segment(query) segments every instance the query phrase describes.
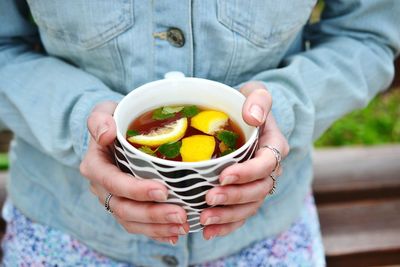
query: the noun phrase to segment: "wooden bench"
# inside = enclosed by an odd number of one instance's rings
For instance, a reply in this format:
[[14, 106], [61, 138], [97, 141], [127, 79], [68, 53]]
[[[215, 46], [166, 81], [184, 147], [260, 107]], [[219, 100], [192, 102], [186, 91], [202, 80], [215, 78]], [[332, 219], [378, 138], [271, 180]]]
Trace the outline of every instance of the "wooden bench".
[[391, 87], [398, 87], [399, 89], [400, 85], [400, 56], [395, 62], [395, 70], [396, 74]]
[[379, 266], [400, 264], [400, 144], [391, 146], [382, 146], [367, 148], [351, 148], [319, 150], [315, 154], [315, 178], [313, 187], [318, 210], [328, 266]]
[[[315, 178], [313, 187], [318, 210], [328, 266], [380, 266], [400, 264], [400, 145], [395, 146], [381, 146], [370, 148], [350, 148], [317, 150], [314, 155], [315, 163]], [[0, 205], [6, 196], [4, 183], [6, 173], [0, 171]], [[4, 221], [0, 221], [0, 233], [4, 233], [5, 227]]]

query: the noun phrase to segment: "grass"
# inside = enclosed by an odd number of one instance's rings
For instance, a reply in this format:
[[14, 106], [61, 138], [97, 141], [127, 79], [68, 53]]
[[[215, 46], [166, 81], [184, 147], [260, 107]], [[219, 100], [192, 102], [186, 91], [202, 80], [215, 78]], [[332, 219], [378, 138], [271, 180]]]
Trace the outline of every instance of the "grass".
[[0, 153], [0, 170], [4, 170], [8, 169], [8, 165], [9, 165], [7, 153]]
[[315, 146], [319, 147], [334, 146], [357, 145], [371, 145], [391, 143], [400, 143], [400, 88], [398, 88], [377, 96], [365, 109], [353, 112], [342, 118], [332, 125], [324, 135], [315, 142]]

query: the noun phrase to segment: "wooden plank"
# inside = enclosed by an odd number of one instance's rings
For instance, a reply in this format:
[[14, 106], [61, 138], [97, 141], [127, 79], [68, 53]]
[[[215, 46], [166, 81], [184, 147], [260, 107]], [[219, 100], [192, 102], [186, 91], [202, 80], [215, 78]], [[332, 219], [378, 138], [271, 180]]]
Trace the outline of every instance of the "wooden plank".
[[391, 86], [393, 87], [398, 86], [400, 86], [400, 56], [395, 62], [395, 76], [393, 82]]
[[[323, 205], [319, 205], [318, 210], [326, 255], [329, 261], [335, 263], [346, 262], [346, 266], [371, 266], [369, 265], [359, 265], [347, 264], [351, 262], [358, 262], [365, 263], [363, 257], [367, 257], [374, 265], [385, 264], [400, 264], [400, 198], [391, 200], [377, 201], [370, 201]], [[342, 265], [328, 265], [331, 266], [344, 266]]]
[[321, 204], [325, 203], [351, 201], [369, 199], [394, 198], [400, 196], [400, 145], [382, 145], [384, 146], [364, 147], [351, 147], [316, 150], [314, 154], [314, 169], [315, 177], [313, 187], [317, 203]]
[[347, 266], [356, 267], [369, 267], [367, 266], [375, 267], [379, 266], [394, 267], [400, 267], [400, 250], [395, 250], [391, 251], [386, 251], [372, 252], [364, 253], [360, 253], [349, 255], [343, 255], [339, 257], [333, 257], [327, 256], [326, 259], [328, 267], [343, 267]]
[[[7, 195], [6, 188], [6, 182], [7, 172], [4, 172], [0, 171], [0, 208], [2, 207]], [[6, 228], [6, 224], [0, 215], [0, 240]], [[0, 259], [1, 257], [1, 248], [0, 250]]]

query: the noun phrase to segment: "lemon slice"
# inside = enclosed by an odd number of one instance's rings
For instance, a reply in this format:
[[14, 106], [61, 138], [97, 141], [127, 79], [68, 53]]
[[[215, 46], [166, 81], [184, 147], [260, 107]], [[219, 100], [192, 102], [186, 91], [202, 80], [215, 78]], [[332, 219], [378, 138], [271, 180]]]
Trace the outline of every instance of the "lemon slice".
[[152, 131], [147, 134], [143, 134], [134, 136], [128, 138], [128, 141], [137, 144], [153, 147], [159, 146], [163, 144], [177, 141], [183, 137], [186, 131], [188, 124], [187, 118], [184, 117]]
[[182, 144], [180, 150], [182, 161], [187, 162], [193, 162], [197, 161], [208, 160], [212, 157], [215, 147], [216, 142], [213, 136], [203, 135], [193, 135], [182, 139]]
[[191, 118], [191, 126], [207, 134], [213, 135], [214, 134], [218, 131], [223, 129], [222, 128], [227, 124], [229, 118], [225, 113], [218, 111], [210, 110], [206, 110], [208, 111], [203, 111], [199, 113]]

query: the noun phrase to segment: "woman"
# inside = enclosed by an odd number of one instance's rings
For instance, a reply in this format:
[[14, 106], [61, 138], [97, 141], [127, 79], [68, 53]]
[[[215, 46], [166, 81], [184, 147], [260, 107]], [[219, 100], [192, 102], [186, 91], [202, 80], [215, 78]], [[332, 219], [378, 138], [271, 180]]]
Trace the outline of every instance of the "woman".
[[[314, 25], [306, 24], [316, 0], [266, 1], [257, 0], [247, 1], [90, 1], [6, 0], [0, 2], [0, 108], [0, 122], [15, 133], [11, 154], [10, 178], [8, 182], [9, 200], [2, 211], [8, 225], [3, 245], [5, 266], [31, 265], [177, 266], [200, 265], [217, 266], [324, 265], [323, 250], [310, 186], [312, 175], [311, 155], [312, 143], [333, 121], [353, 109], [364, 106], [378, 92], [388, 86], [393, 76], [393, 59], [399, 53], [400, 35], [398, 30], [400, 5], [396, 0], [372, 1], [368, 0], [326, 1], [321, 21]], [[162, 78], [163, 74], [172, 70], [182, 71], [185, 75], [216, 80], [240, 89], [247, 96], [242, 115], [250, 125], [261, 125], [266, 121], [260, 149], [253, 160], [226, 168], [219, 178], [222, 186], [209, 190], [206, 202], [220, 206], [204, 210], [200, 221], [206, 226], [203, 232], [188, 234], [187, 218], [182, 208], [164, 203], [167, 191], [161, 184], [147, 180], [135, 180], [123, 174], [113, 165], [108, 147], [115, 139], [115, 127], [112, 116], [116, 103], [131, 90], [145, 83]], [[284, 171], [275, 186], [274, 181], [281, 156], [285, 156], [291, 150], [282, 164]], [[42, 42], [43, 52], [33, 49], [36, 42]], [[29, 11], [33, 17], [35, 25], [29, 21]], [[114, 213], [105, 212], [104, 205]]]

